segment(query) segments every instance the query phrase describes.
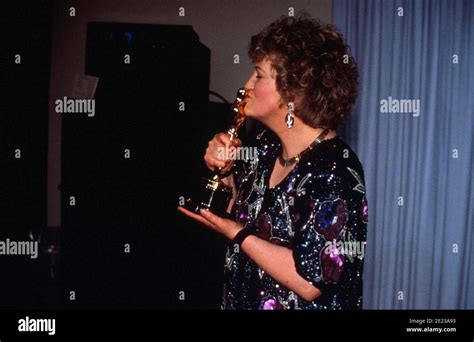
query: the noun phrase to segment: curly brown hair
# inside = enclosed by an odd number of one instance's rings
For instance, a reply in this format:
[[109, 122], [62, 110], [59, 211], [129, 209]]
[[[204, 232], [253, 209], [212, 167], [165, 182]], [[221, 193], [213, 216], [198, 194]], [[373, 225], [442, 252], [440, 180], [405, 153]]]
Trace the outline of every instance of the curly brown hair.
[[357, 97], [358, 71], [348, 46], [343, 39], [342, 35], [331, 25], [323, 25], [317, 20], [311, 19], [306, 12], [296, 17], [283, 16], [272, 23], [256, 35], [252, 36], [248, 50], [248, 54], [253, 63], [257, 63], [267, 58], [271, 61], [272, 68], [276, 71], [276, 87], [284, 102], [294, 101], [295, 113], [305, 124], [315, 128], [320, 127], [335, 129], [345, 121]]

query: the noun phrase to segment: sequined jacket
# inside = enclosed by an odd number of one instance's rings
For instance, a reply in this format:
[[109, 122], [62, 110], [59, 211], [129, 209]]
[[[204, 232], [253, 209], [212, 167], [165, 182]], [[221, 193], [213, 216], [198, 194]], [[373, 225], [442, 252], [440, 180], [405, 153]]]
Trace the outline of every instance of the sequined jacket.
[[256, 137], [256, 157], [239, 163], [235, 168], [234, 178], [237, 186], [237, 196], [232, 213], [237, 221], [253, 230], [258, 237], [277, 245], [292, 249], [297, 273], [323, 292], [312, 302], [306, 301], [271, 278], [237, 247], [229, 244], [226, 251], [224, 292], [222, 309], [356, 309], [362, 307], [362, 276], [368, 214], [363, 169], [354, 151], [338, 136], [324, 141], [308, 152], [285, 178], [273, 188], [269, 188], [269, 179], [276, 159], [281, 150], [279, 139], [269, 130], [265, 130]]

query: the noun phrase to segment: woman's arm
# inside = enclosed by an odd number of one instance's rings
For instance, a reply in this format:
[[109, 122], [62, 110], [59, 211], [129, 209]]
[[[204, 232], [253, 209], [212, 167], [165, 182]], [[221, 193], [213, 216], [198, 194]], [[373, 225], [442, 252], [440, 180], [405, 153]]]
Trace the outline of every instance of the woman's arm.
[[[297, 273], [292, 250], [281, 246], [275, 245], [254, 235], [250, 235], [245, 239], [241, 245], [241, 250], [245, 253], [262, 269], [277, 282], [291, 290], [307, 301], [311, 301], [321, 295], [321, 291], [312, 285]], [[201, 210], [201, 216], [197, 215], [188, 215], [209, 226], [224, 235], [230, 240], [233, 240], [237, 233], [243, 229], [241, 224], [234, 221], [222, 218], [206, 210]]]
[[255, 263], [277, 282], [294, 292], [308, 302], [312, 301], [321, 295], [321, 291], [312, 285], [298, 274], [296, 270], [295, 263], [291, 249], [273, 244], [254, 235], [249, 235], [243, 242], [241, 246], [242, 251], [246, 253]]
[[[241, 249], [245, 253], [263, 270], [279, 283], [291, 290], [307, 301], [311, 301], [321, 295], [321, 291], [312, 285], [297, 273], [292, 250], [285, 247], [278, 246], [264, 240], [250, 234], [241, 245]], [[201, 215], [196, 214], [182, 207], [178, 207], [178, 210], [184, 214], [204, 224], [222, 234], [230, 240], [233, 240], [237, 233], [244, 228], [238, 222], [223, 218], [216, 215], [207, 210], [200, 210]]]

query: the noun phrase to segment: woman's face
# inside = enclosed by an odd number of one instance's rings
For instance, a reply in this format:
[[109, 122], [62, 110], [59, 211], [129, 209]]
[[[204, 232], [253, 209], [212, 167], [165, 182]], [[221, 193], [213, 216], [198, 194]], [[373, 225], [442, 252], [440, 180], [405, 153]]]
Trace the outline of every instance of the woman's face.
[[286, 111], [285, 107], [280, 108], [281, 101], [281, 97], [276, 89], [275, 76], [274, 72], [271, 67], [271, 62], [267, 59], [265, 59], [255, 65], [255, 70], [245, 85], [245, 88], [249, 90], [248, 98], [246, 100], [245, 112], [247, 116], [257, 119], [264, 123], [268, 123]]

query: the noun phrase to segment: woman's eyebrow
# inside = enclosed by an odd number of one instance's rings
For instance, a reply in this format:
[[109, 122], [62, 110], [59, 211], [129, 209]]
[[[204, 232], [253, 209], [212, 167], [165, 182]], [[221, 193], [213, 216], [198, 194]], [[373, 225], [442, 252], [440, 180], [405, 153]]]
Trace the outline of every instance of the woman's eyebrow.
[[255, 66], [256, 71], [257, 69], [261, 72], [265, 73], [265, 72], [261, 67], [257, 66]]

